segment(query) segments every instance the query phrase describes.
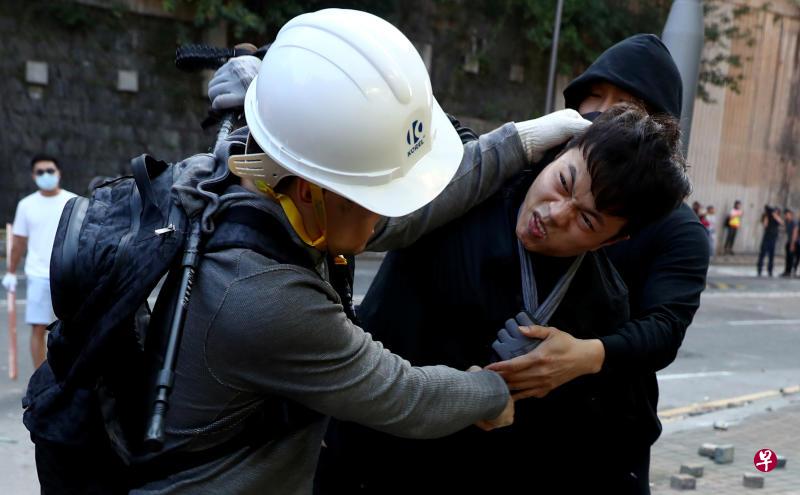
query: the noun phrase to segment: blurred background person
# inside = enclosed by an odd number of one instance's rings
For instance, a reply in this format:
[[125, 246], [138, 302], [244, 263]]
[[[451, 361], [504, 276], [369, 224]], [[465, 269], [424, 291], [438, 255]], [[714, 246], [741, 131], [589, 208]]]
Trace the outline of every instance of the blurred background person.
[[795, 264], [794, 258], [797, 254], [796, 248], [798, 227], [792, 210], [787, 207], [784, 211], [784, 223], [786, 231], [785, 258], [785, 269], [781, 277], [791, 277], [792, 275]]
[[741, 218], [743, 214], [741, 207], [741, 201], [736, 200], [733, 207], [728, 214], [726, 218], [725, 225], [727, 232], [723, 250], [723, 254], [727, 254], [734, 255], [733, 248], [737, 232], [741, 226]]
[[692, 204], [692, 210], [699, 219], [701, 216], [702, 206], [700, 202], [696, 201], [695, 200]]
[[800, 263], [800, 219], [796, 220], [795, 227], [792, 236], [792, 242], [794, 246], [793, 264], [791, 269], [791, 273], [795, 275], [800, 275], [798, 272], [798, 266]]
[[764, 228], [757, 265], [757, 275], [761, 277], [764, 258], [768, 256], [767, 273], [771, 278], [773, 275], [774, 256], [776, 243], [780, 228], [784, 223], [780, 215], [780, 208], [765, 205], [761, 220]]
[[38, 368], [45, 359], [46, 354], [45, 337], [46, 328], [55, 318], [51, 301], [49, 277], [50, 257], [62, 210], [67, 201], [76, 195], [60, 188], [61, 170], [57, 160], [53, 156], [37, 155], [31, 159], [31, 177], [39, 190], [22, 199], [17, 205], [13, 227], [13, 238], [8, 271], [1, 282], [7, 291], [15, 292], [17, 284], [16, 269], [23, 256], [27, 253], [24, 269], [27, 282], [26, 322], [32, 326], [30, 349], [34, 367]]
[[717, 220], [715, 208], [713, 205], [709, 205], [706, 210], [704, 218], [705, 218], [704, 224], [708, 230], [709, 246], [709, 250], [710, 256], [714, 256], [716, 253], [716, 228]]

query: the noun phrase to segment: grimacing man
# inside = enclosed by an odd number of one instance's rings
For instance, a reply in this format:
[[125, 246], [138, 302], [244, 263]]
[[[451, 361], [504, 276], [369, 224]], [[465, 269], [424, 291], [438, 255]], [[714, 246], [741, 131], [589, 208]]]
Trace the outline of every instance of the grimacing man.
[[[638, 224], [628, 239], [619, 237], [592, 255], [598, 264], [584, 263], [548, 327], [533, 327], [528, 335], [544, 340], [532, 353], [487, 366], [503, 374], [518, 399], [514, 426], [482, 436], [467, 430], [441, 440], [418, 442], [387, 438], [354, 425], [332, 425], [320, 469], [333, 459], [330, 472], [346, 477], [367, 492], [435, 490], [436, 484], [414, 482], [436, 475], [435, 480], [460, 493], [470, 493], [483, 484], [495, 490], [530, 488], [530, 478], [512, 475], [536, 467], [549, 475], [536, 477], [535, 487], [541, 491], [590, 492], [601, 488], [610, 493], [649, 493], [649, 450], [661, 431], [656, 412], [658, 393], [655, 372], [671, 363], [699, 304], [708, 265], [708, 246], [705, 230], [687, 205], [679, 202], [659, 219]], [[488, 364], [496, 329], [523, 307], [519, 257], [511, 240], [518, 238], [534, 253], [532, 261], [539, 300], [545, 297], [569, 264], [550, 257], [575, 254], [574, 247], [597, 248], [607, 239], [592, 239], [602, 225], [585, 211], [555, 207], [537, 209], [539, 221], [517, 223], [515, 206], [522, 203], [521, 195], [540, 170], [547, 170], [558, 161], [546, 156], [532, 171], [522, 173], [479, 207], [408, 247], [388, 254], [359, 311], [364, 327], [395, 352], [418, 364], [442, 363], [457, 367], [460, 362]], [[680, 117], [682, 91], [680, 75], [666, 47], [655, 35], [638, 34], [612, 46], [565, 89], [565, 104], [590, 118], [622, 101], [644, 106], [654, 118]], [[654, 206], [645, 180], [630, 185], [622, 200], [636, 216]], [[649, 165], [641, 162], [642, 170], [605, 178], [602, 197], [622, 192], [630, 179], [639, 177]], [[565, 243], [561, 218], [570, 218], [578, 238]], [[473, 452], [526, 452], [522, 455], [473, 456]], [[645, 156], [654, 150], [646, 146], [640, 150]], [[416, 478], [405, 477], [408, 471], [420, 473]], [[561, 172], [569, 186], [571, 174]], [[379, 450], [383, 456], [364, 455]], [[557, 198], [555, 205], [569, 203]]]

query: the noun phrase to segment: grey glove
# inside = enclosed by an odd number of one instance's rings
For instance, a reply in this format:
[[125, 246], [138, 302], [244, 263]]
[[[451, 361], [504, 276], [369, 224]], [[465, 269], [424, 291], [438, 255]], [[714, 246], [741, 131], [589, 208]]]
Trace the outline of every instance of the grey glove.
[[517, 314], [515, 319], [506, 320], [505, 327], [498, 332], [496, 341], [492, 344], [492, 348], [500, 360], [509, 360], [528, 353], [535, 349], [541, 342], [541, 340], [528, 337], [521, 333], [519, 326], [532, 326], [537, 324], [527, 312], [524, 311]]
[[218, 69], [209, 83], [208, 94], [211, 104], [212, 110], [221, 112], [239, 109], [243, 108], [246, 91], [252, 81], [258, 73], [261, 60], [255, 56], [245, 55], [231, 59]]

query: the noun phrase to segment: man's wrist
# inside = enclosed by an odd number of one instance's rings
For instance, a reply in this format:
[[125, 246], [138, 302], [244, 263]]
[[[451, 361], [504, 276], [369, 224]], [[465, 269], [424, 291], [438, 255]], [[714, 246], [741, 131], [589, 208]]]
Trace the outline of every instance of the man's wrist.
[[587, 355], [586, 363], [588, 374], [594, 374], [599, 373], [602, 368], [605, 358], [605, 348], [602, 342], [598, 339], [589, 339], [584, 341]]
[[522, 143], [523, 149], [526, 156], [529, 161], [535, 161], [535, 157], [538, 150], [537, 141], [537, 123], [533, 122], [536, 119], [519, 122], [514, 122], [518, 134]]

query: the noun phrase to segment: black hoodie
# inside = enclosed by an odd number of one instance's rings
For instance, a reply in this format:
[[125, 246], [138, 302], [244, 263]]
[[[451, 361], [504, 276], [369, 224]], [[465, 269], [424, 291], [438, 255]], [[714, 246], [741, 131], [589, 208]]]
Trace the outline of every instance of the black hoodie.
[[599, 82], [608, 82], [626, 91], [646, 103], [649, 111], [659, 113], [666, 113], [680, 118], [682, 103], [682, 84], [679, 72], [667, 48], [657, 36], [650, 34], [637, 34], [617, 43], [607, 50], [582, 74], [571, 82], [564, 91], [565, 107], [576, 109], [587, 95], [592, 83]]
[[[655, 421], [658, 393], [655, 372], [669, 365], [674, 359], [700, 302], [700, 295], [705, 287], [709, 258], [707, 233], [687, 204], [683, 204], [663, 219], [647, 227], [632, 239], [606, 248], [606, 252], [628, 285], [633, 318], [612, 335], [601, 337], [606, 351], [604, 368], [642, 373], [647, 382], [647, 399]], [[651, 111], [668, 113], [680, 119], [682, 100], [682, 84], [679, 72], [668, 50], [657, 36], [650, 34], [636, 34], [609, 48], [580, 76], [571, 82], [564, 91], [565, 105], [576, 110], [594, 82], [605, 81], [623, 89], [644, 102]]]
[[[648, 493], [649, 447], [659, 435], [655, 371], [671, 363], [698, 305], [708, 263], [707, 242], [701, 225], [685, 204], [660, 222], [611, 252], [630, 287], [635, 321], [627, 314], [627, 297], [622, 296], [605, 266], [603, 252], [591, 254], [551, 323], [580, 338], [600, 338], [607, 349], [603, 372], [581, 377], [553, 391], [546, 399], [527, 399], [518, 403], [515, 425], [486, 434], [472, 428], [438, 441], [416, 442], [389, 437], [346, 423], [332, 423], [317, 475], [317, 493], [488, 493], [521, 489], [540, 492], [589, 493], [594, 488], [610, 493]], [[496, 329], [521, 306], [514, 231], [515, 211], [536, 171], [524, 175], [468, 214], [419, 240], [411, 247], [388, 254], [359, 312], [365, 327], [389, 348], [417, 364], [444, 364], [464, 368], [472, 364], [486, 364], [485, 358]], [[568, 87], [568, 102], [576, 106], [592, 81], [605, 80], [621, 86], [654, 109], [680, 115], [681, 80], [665, 46], [653, 35], [637, 35], [612, 47]], [[558, 259], [536, 261], [537, 284], [551, 285], [565, 267]], [[660, 88], [655, 99], [647, 96], [650, 87]]]

